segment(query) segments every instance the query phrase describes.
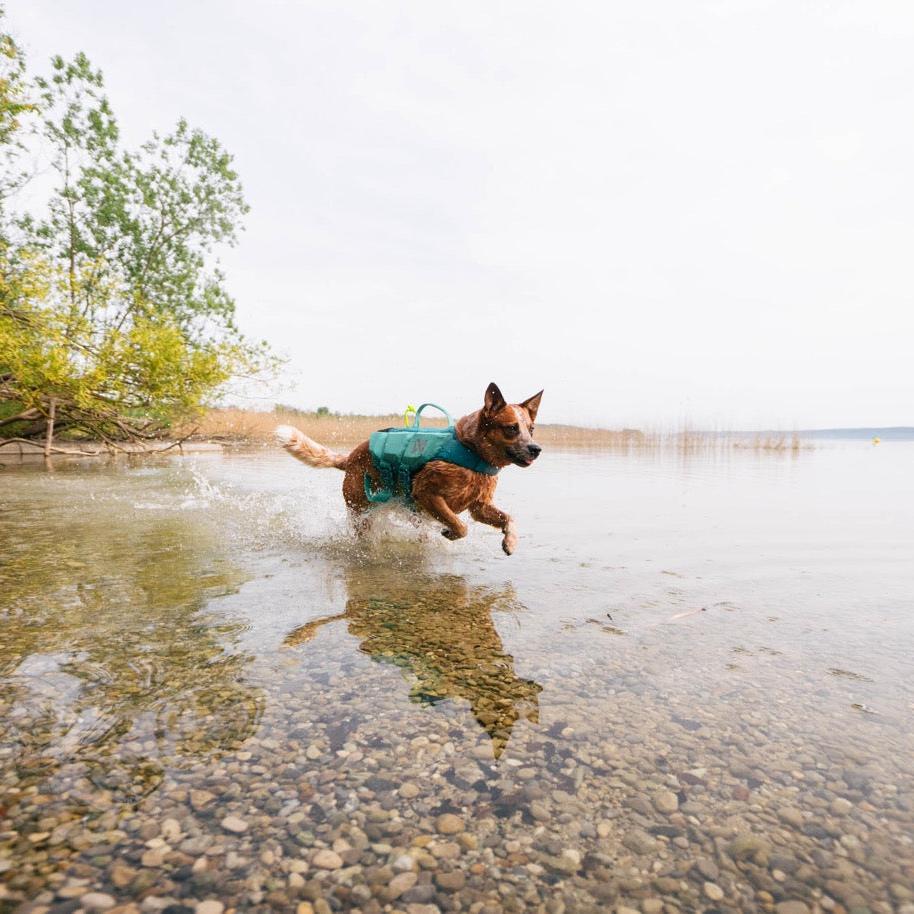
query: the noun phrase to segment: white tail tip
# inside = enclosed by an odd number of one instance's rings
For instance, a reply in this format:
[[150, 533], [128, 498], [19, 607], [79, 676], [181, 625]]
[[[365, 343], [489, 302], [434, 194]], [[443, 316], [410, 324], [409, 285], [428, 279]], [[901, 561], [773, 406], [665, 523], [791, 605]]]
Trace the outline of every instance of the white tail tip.
[[294, 427], [287, 425], [280, 425], [275, 429], [274, 434], [275, 438], [279, 444], [286, 446], [292, 443], [296, 439], [297, 431]]

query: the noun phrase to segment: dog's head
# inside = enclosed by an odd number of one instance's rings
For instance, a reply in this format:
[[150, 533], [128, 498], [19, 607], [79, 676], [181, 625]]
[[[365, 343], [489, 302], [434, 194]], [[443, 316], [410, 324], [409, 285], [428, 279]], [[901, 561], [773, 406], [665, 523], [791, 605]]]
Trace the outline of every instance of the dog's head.
[[483, 408], [480, 412], [479, 432], [485, 444], [485, 452], [502, 458], [491, 462], [501, 465], [512, 463], [522, 467], [529, 467], [543, 450], [533, 439], [534, 425], [543, 390], [519, 404], [507, 404], [501, 392], [495, 383], [490, 383], [485, 393]]

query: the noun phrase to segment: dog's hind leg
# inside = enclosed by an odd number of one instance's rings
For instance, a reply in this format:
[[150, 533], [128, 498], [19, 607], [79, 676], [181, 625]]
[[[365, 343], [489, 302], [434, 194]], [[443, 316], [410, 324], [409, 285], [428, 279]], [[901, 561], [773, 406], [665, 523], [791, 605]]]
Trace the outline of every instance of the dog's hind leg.
[[441, 495], [424, 495], [417, 497], [414, 490], [414, 496], [418, 504], [431, 515], [445, 525], [442, 535], [451, 540], [456, 540], [467, 536], [467, 527], [453, 511]]
[[475, 520], [500, 529], [504, 534], [502, 545], [503, 550], [507, 555], [511, 555], [517, 546], [517, 535], [515, 526], [512, 517], [489, 502], [478, 502], [470, 506], [469, 510], [471, 515]]

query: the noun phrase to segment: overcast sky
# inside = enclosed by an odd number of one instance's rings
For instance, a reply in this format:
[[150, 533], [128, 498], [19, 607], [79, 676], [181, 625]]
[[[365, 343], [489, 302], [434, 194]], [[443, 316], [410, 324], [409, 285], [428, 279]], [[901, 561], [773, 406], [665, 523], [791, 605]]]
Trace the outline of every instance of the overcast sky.
[[128, 143], [169, 128], [179, 115], [216, 136], [233, 152], [252, 210], [239, 246], [222, 257], [246, 332], [271, 341], [290, 361], [281, 400], [303, 406], [378, 413], [430, 398], [460, 413], [475, 407], [490, 379], [515, 401], [546, 387], [540, 420], [634, 425], [707, 424], [736, 427], [914, 424], [914, 5], [908, 0], [573, 2], [230, 2], [226, 0], [8, 0], [8, 22], [37, 69], [52, 54], [84, 50], [105, 73], [109, 94]]

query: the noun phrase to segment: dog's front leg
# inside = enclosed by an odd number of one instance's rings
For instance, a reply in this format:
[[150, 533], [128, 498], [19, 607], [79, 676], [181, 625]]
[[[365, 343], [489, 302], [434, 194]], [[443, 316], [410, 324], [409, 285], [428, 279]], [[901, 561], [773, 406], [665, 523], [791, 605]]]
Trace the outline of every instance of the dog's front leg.
[[517, 535], [513, 520], [508, 514], [500, 510], [493, 504], [486, 502], [478, 502], [470, 506], [469, 510], [471, 515], [475, 520], [497, 528], [503, 531], [504, 535], [502, 543], [502, 548], [507, 555], [511, 555], [517, 546]]
[[414, 488], [414, 497], [421, 508], [425, 510], [438, 520], [445, 524], [446, 528], [442, 531], [442, 535], [451, 540], [461, 539], [467, 535], [467, 527], [452, 510], [444, 498], [439, 495], [417, 495]]

